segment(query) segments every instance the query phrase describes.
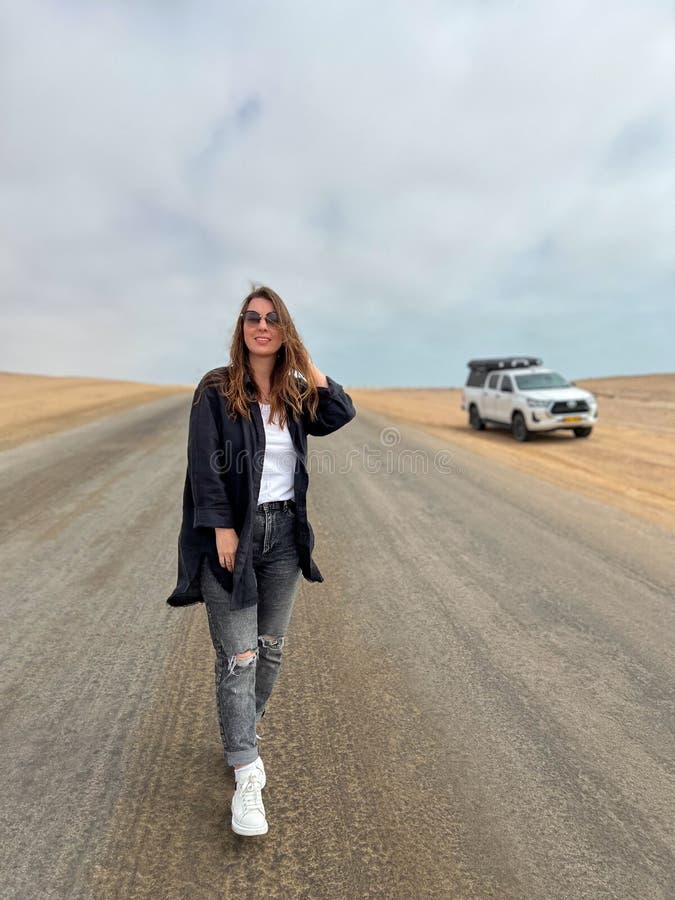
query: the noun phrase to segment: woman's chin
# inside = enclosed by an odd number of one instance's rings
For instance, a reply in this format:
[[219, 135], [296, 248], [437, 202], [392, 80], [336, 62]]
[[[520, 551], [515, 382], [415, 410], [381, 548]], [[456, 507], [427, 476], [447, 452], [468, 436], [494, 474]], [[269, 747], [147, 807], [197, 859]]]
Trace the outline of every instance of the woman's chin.
[[248, 348], [250, 356], [254, 357], [263, 358], [274, 357], [280, 348], [270, 346], [269, 344], [264, 346], [257, 346]]

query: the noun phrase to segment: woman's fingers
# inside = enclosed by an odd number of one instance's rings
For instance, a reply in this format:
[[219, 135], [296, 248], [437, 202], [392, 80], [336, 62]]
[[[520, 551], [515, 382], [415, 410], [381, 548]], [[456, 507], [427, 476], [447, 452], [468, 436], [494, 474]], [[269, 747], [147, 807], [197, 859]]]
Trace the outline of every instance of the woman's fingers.
[[216, 542], [219, 562], [221, 566], [229, 571], [233, 571], [238, 543], [236, 539], [233, 543], [231, 539], [216, 532]]

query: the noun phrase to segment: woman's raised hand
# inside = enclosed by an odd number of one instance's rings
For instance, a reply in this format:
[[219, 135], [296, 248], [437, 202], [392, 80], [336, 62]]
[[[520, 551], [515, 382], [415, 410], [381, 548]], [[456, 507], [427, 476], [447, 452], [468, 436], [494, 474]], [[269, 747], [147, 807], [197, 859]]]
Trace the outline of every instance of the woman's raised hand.
[[215, 527], [215, 538], [220, 566], [233, 572], [236, 553], [239, 540], [236, 530], [232, 528], [221, 528]]
[[311, 358], [308, 353], [308, 364], [311, 371], [314, 377], [316, 384], [321, 387], [327, 387], [328, 383], [325, 374], [318, 369], [314, 364]]

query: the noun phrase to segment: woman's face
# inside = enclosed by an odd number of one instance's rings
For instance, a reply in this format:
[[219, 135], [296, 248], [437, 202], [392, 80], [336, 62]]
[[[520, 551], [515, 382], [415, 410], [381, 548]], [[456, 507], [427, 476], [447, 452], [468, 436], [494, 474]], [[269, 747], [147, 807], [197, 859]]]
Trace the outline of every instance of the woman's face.
[[[247, 322], [244, 318], [243, 327], [245, 344], [252, 356], [274, 358], [283, 343], [281, 328], [267, 324], [266, 319], [261, 319], [256, 323]], [[260, 297], [254, 297], [248, 302], [247, 311], [252, 310], [263, 316], [274, 311], [274, 306], [270, 300]]]

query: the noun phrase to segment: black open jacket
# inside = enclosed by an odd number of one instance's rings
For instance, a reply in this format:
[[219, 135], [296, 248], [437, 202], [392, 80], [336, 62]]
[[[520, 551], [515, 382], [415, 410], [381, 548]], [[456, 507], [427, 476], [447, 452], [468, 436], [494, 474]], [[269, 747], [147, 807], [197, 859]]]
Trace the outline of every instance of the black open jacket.
[[[183, 497], [183, 517], [178, 543], [178, 574], [176, 586], [166, 602], [175, 607], [203, 601], [199, 576], [202, 559], [206, 557], [216, 578], [231, 595], [230, 608], [235, 609], [257, 604], [257, 584], [252, 562], [252, 527], [259, 494], [265, 450], [265, 432], [261, 413], [250, 378], [245, 378], [250, 397], [251, 421], [239, 415], [235, 422], [229, 417], [225, 401], [214, 382], [226, 374], [227, 366], [206, 373], [196, 389], [190, 414], [187, 455], [188, 462]], [[328, 387], [318, 387], [319, 403], [315, 420], [311, 422], [306, 408], [297, 422], [290, 409], [287, 425], [297, 454], [294, 476], [294, 497], [296, 505], [296, 538], [303, 577], [309, 581], [320, 582], [324, 579], [312, 558], [314, 535], [307, 517], [306, 497], [309, 481], [307, 466], [307, 435], [323, 436], [332, 433], [354, 418], [355, 411], [350, 397], [337, 382], [327, 376]], [[235, 528], [239, 538], [233, 573], [219, 565], [214, 527]]]

